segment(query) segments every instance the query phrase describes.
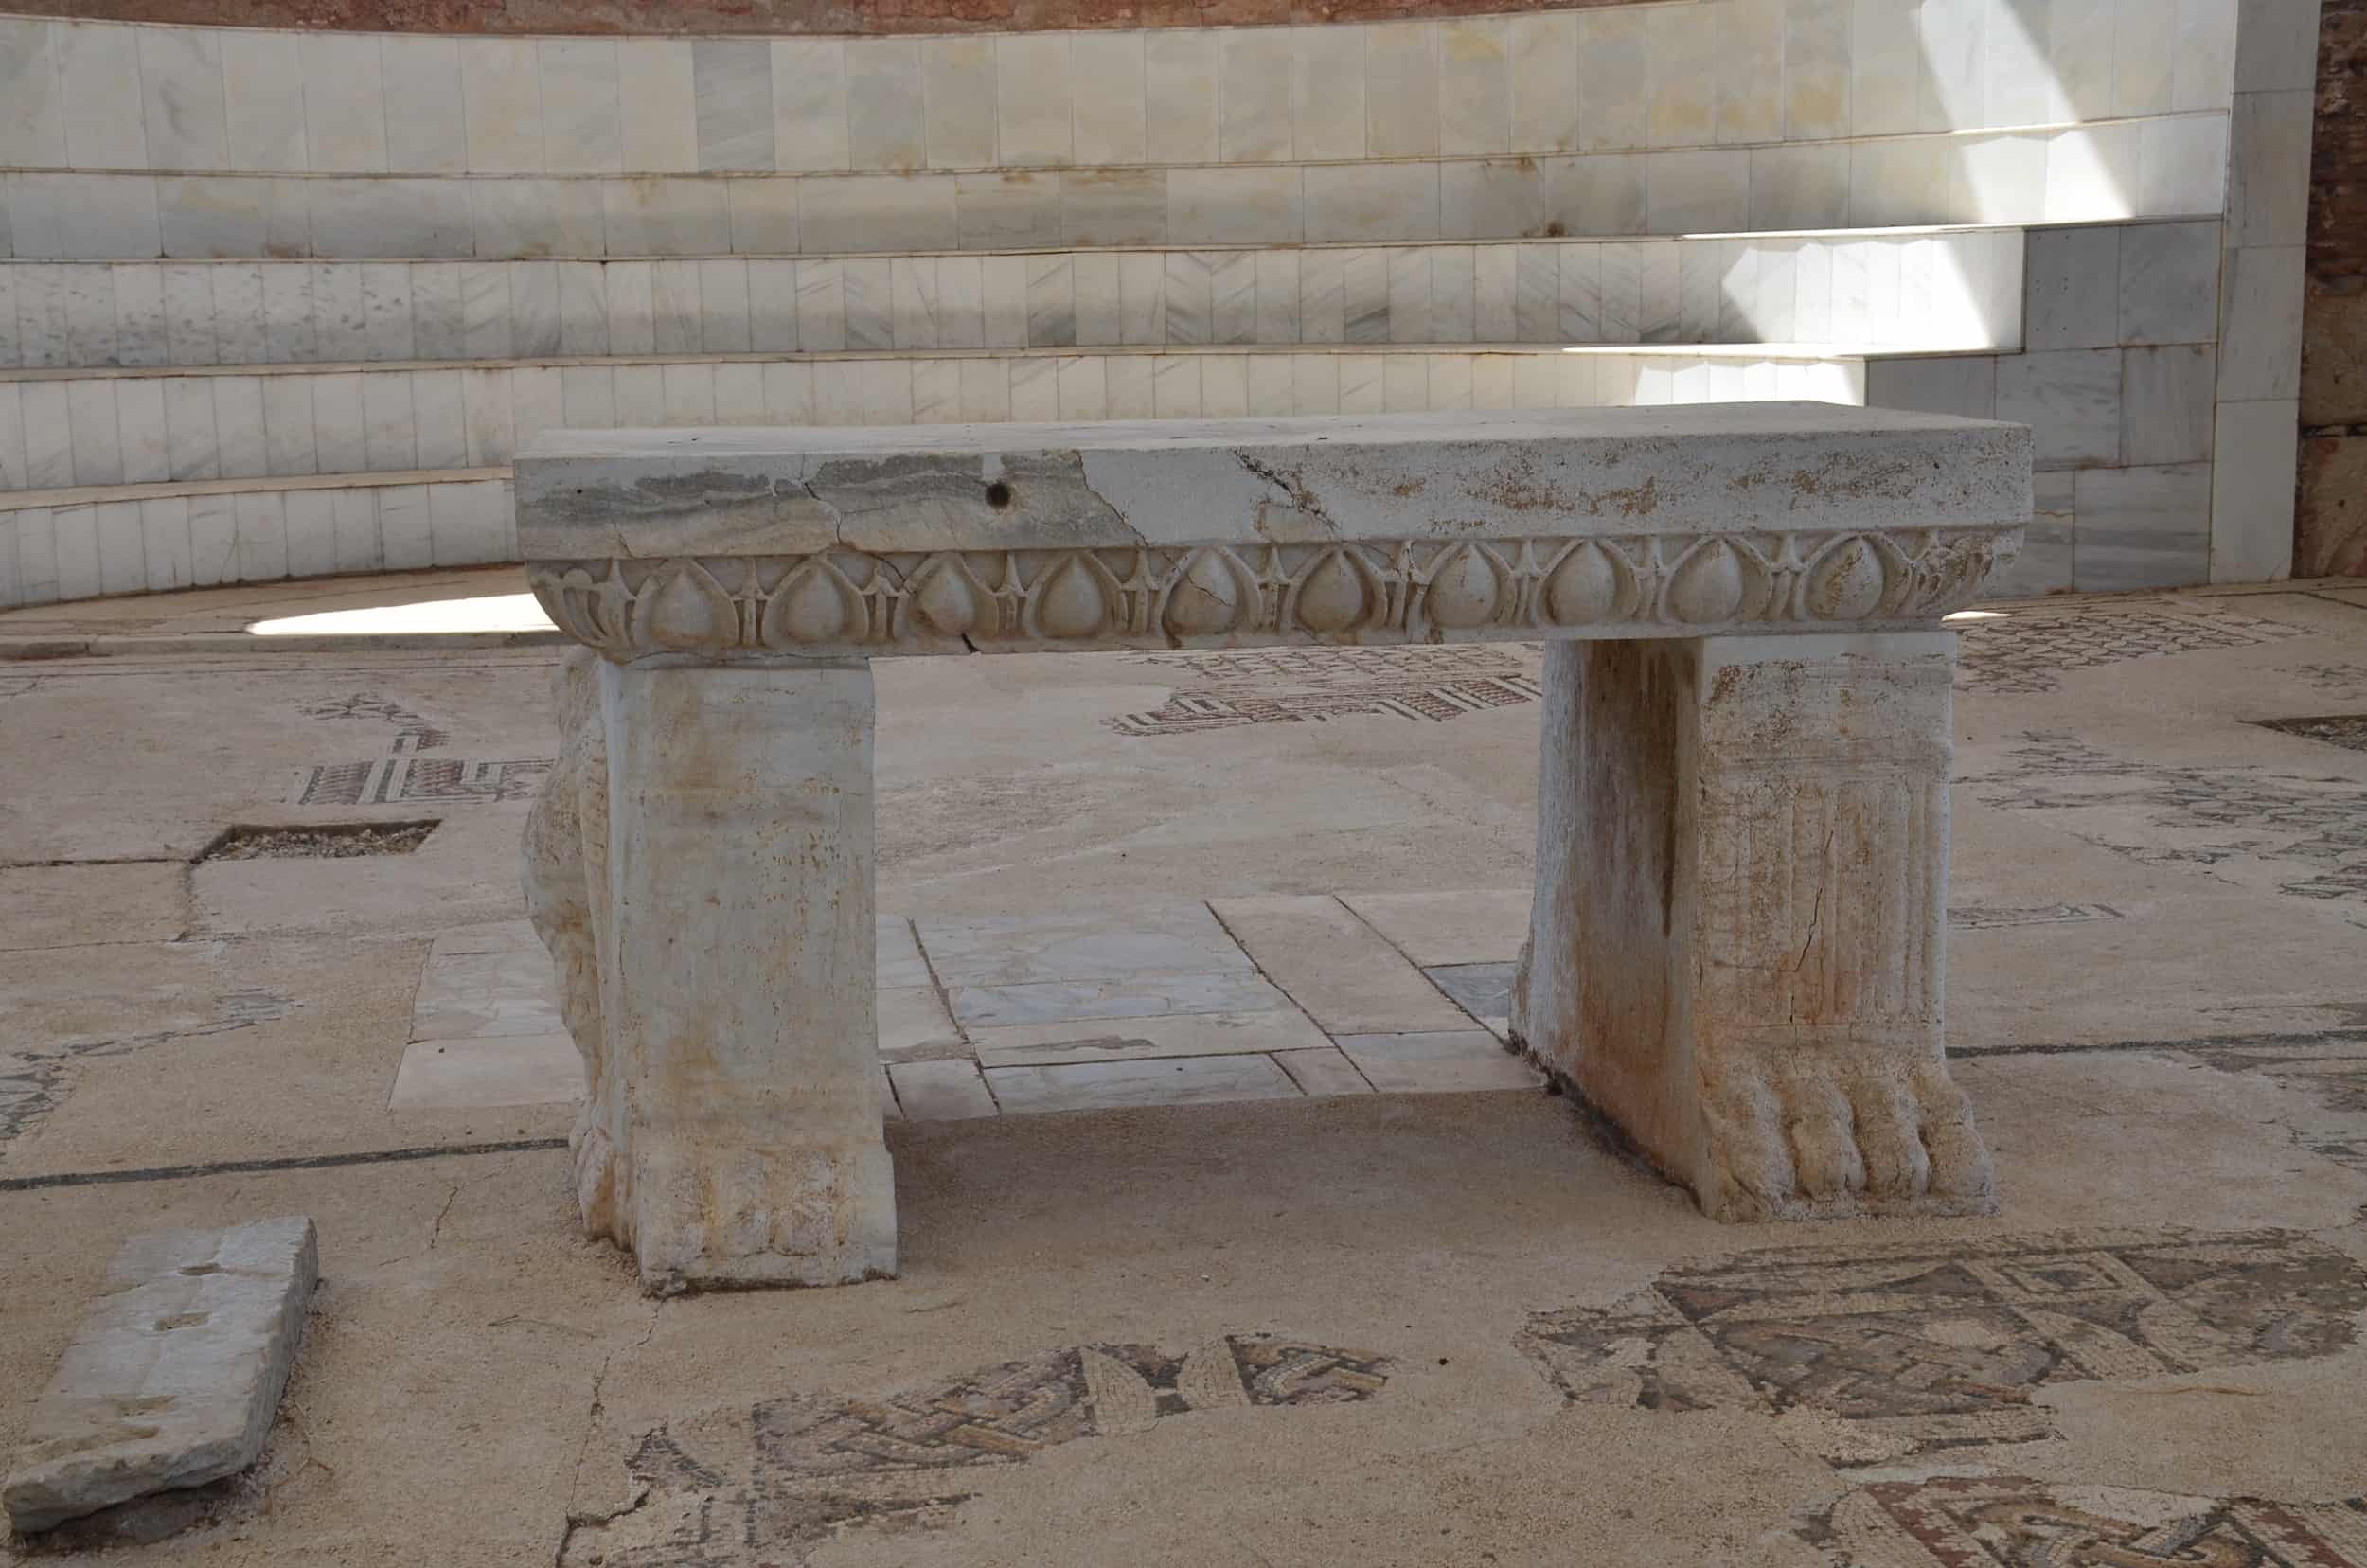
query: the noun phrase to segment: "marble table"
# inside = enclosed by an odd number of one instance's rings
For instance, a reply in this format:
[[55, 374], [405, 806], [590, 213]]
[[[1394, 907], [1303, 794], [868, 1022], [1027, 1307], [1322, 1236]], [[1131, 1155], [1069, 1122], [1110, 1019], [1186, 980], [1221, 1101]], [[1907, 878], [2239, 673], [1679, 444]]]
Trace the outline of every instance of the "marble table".
[[1808, 402], [1604, 410], [1035, 425], [569, 432], [543, 436], [516, 460], [517, 540], [538, 599], [579, 649], [560, 678], [564, 753], [528, 824], [525, 880], [592, 1088], [575, 1140], [578, 1194], [588, 1228], [634, 1251], [646, 1289], [849, 1282], [896, 1271], [896, 1220], [875, 1054], [871, 658], [913, 654], [1508, 640], [1547, 643], [1534, 918], [1512, 1004], [1522, 1045], [1720, 1219], [1983, 1211], [1994, 1203], [1987, 1153], [1945, 1061], [1942, 1021], [1952, 633], [1942, 624], [2019, 545], [2031, 508], [2031, 434], [2020, 426]]

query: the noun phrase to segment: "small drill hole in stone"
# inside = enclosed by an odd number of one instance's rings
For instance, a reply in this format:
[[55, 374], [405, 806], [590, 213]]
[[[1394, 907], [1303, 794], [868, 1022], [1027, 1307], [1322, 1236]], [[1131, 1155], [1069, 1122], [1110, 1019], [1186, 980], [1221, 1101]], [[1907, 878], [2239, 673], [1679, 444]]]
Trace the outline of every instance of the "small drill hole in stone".
[[987, 502], [992, 508], [1001, 509], [1008, 508], [1013, 501], [1013, 490], [1007, 483], [997, 481], [988, 485], [985, 493]]
[[219, 1264], [204, 1263], [187, 1266], [178, 1271], [182, 1274], [187, 1276], [201, 1276], [212, 1274], [221, 1272]]
[[202, 1311], [177, 1314], [156, 1320], [154, 1327], [157, 1331], [169, 1331], [204, 1324], [210, 1318], [210, 1313]]

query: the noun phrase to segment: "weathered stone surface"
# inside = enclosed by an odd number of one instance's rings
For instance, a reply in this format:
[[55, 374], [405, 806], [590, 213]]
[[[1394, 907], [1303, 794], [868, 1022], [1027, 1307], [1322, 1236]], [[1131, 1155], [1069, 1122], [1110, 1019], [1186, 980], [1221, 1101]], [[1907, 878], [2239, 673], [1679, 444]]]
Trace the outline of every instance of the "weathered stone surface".
[[3, 1491], [10, 1521], [19, 1533], [32, 1533], [150, 1492], [199, 1485], [241, 1470], [258, 1456], [290, 1373], [317, 1276], [317, 1240], [310, 1219], [291, 1216], [214, 1230], [176, 1230], [135, 1237], [125, 1244], [110, 1267], [106, 1293], [84, 1320], [32, 1415], [23, 1447]]

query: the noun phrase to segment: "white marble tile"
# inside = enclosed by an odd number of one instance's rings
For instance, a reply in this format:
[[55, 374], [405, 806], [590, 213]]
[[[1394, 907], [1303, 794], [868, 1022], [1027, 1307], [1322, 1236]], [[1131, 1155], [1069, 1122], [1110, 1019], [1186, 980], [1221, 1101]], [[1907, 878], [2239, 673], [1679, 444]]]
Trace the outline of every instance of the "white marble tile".
[[1389, 288], [1390, 250], [1372, 248], [1342, 252], [1344, 340], [1350, 343], [1380, 344], [1390, 342]]
[[1789, 0], [1785, 15], [1782, 136], [1790, 141], [1806, 141], [1849, 134], [1853, 120], [1852, 42], [1852, 0]]
[[1418, 354], [1390, 354], [1381, 357], [1381, 405], [1384, 412], [1393, 413], [1425, 412], [1429, 407], [1429, 378], [1426, 357]]
[[1300, 254], [1299, 266], [1298, 341], [1306, 343], [1339, 343], [1345, 338], [1345, 252], [1334, 249], [1310, 249]]
[[1505, 46], [1509, 64], [1509, 150], [1518, 152], [1575, 152], [1581, 145], [1577, 60], [1579, 19], [1573, 11], [1552, 11], [1508, 18]]
[[1657, 234], [1738, 231], [1748, 224], [1751, 154], [1741, 150], [1657, 152], [1646, 159], [1647, 231]]
[[[215, 337], [210, 268], [169, 264], [159, 268], [169, 363], [177, 365], [205, 365], [220, 363]], [[20, 282], [33, 274], [34, 268], [22, 267], [11, 270]], [[27, 364], [47, 363], [31, 358], [30, 343], [20, 347]]]
[[112, 268], [83, 264], [60, 266], [54, 270], [62, 276], [59, 292], [63, 309], [66, 363], [79, 368], [117, 364], [117, 336]]
[[893, 1061], [912, 1053], [949, 1046], [959, 1048], [965, 1044], [961, 1031], [955, 1026], [934, 987], [926, 983], [924, 971], [923, 983], [907, 987], [883, 987], [877, 992], [880, 1055]]
[[654, 264], [647, 261], [611, 261], [604, 266], [604, 276], [609, 352], [616, 354], [648, 354], [655, 351], [655, 305]]
[[543, 167], [551, 172], [623, 172], [625, 169], [617, 41], [604, 38], [543, 38], [537, 43], [543, 141]]
[[623, 428], [657, 428], [666, 424], [666, 401], [663, 367], [655, 365], [621, 365], [614, 367], [610, 384], [616, 423]]
[[1522, 1059], [1509, 1053], [1493, 1035], [1483, 1029], [1434, 1033], [1343, 1035], [1335, 1042], [1379, 1093], [1416, 1093], [1541, 1088], [1545, 1079]]
[[2074, 586], [2084, 592], [2109, 592], [2199, 583], [2208, 579], [2211, 525], [2212, 467], [2208, 463], [2176, 467], [2083, 470], [2075, 479]]
[[1142, 163], [1147, 150], [1145, 34], [1131, 30], [1077, 33], [1069, 37], [1073, 153], [1076, 163], [1090, 166]]
[[[2215, 306], [2219, 286], [2220, 224], [2210, 223], [2135, 224], [2113, 230], [2067, 232], [2118, 237], [2117, 302], [2119, 341], [2127, 345], [2209, 342], [2216, 333]], [[2105, 282], [2082, 278], [2083, 307], [2107, 310], [2105, 298], [2095, 297], [2115, 274], [2103, 245], [2091, 245], [2095, 254], [2082, 258], [2098, 265]], [[2033, 273], [2036, 268], [2041, 232], [2032, 236]], [[2057, 347], [2069, 344], [2038, 343], [2034, 333], [2032, 347]]]
[[266, 363], [268, 358], [261, 271], [258, 264], [225, 264], [206, 269], [211, 289], [216, 343], [223, 364], [251, 365]]
[[1417, 162], [1310, 165], [1304, 169], [1306, 239], [1312, 243], [1432, 240], [1443, 237], [1438, 164]]
[[2129, 348], [2123, 354], [2122, 431], [2121, 463], [2125, 466], [2157, 466], [2211, 460], [2216, 350], [2209, 345], [2186, 344]]
[[697, 262], [699, 297], [698, 299], [699, 348], [705, 353], [745, 353], [752, 350], [747, 263], [737, 259], [716, 258]]
[[2291, 575], [2300, 403], [2294, 401], [2220, 402], [2216, 411], [2211, 513], [2210, 579], [2216, 582], [2256, 582], [2279, 579]]
[[[383, 569], [383, 556], [378, 529], [376, 496], [368, 490], [353, 489], [326, 492], [331, 506], [334, 570], [343, 573], [375, 572]], [[151, 576], [156, 566], [156, 534], [151, 526], [150, 553]], [[186, 539], [186, 516], [180, 533]]]
[[2021, 554], [2013, 563], [1993, 575], [1984, 586], [1983, 599], [2031, 597], [2070, 591], [2072, 587], [2075, 474], [2058, 472], [2034, 475], [2034, 509]]
[[[1447, 156], [1502, 154], [1515, 150], [1512, 130], [1514, 105], [1509, 30], [1505, 17], [1444, 17], [1434, 24], [1438, 79], [1438, 152]], [[1770, 0], [1745, 0], [1753, 4], [1767, 4]]]
[[938, 347], [950, 349], [975, 348], [985, 347], [984, 293], [984, 266], [982, 258], [973, 257], [943, 257], [933, 258], [935, 270], [934, 318]]
[[[316, 355], [321, 361], [334, 363], [361, 362], [369, 358], [369, 325], [363, 294], [363, 265], [350, 262], [322, 262], [304, 267], [311, 301]], [[298, 263], [282, 263], [294, 269]]]
[[1068, 35], [1059, 33], [1005, 34], [994, 40], [996, 88], [995, 115], [1000, 164], [1013, 167], [1063, 165], [1073, 160], [1073, 136]]
[[803, 425], [814, 422], [814, 398], [813, 365], [800, 363], [772, 363], [762, 366], [767, 423], [781, 425]]
[[713, 366], [704, 363], [667, 364], [661, 367], [661, 383], [666, 425], [671, 426], [702, 426], [715, 423]]
[[568, 1103], [583, 1097], [582, 1060], [564, 1030], [540, 1034], [414, 1042], [403, 1049], [387, 1108], [395, 1113], [463, 1111], [495, 1107]]
[[[1074, 342], [1082, 345], [1112, 346], [1122, 341], [1122, 309], [1118, 258], [1111, 254], [1083, 252], [1070, 258], [1073, 288]], [[1256, 258], [1250, 253], [1242, 253], [1241, 261], [1254, 272]]]
[[336, 503], [334, 492], [324, 490], [294, 490], [283, 494], [282, 504], [286, 528], [288, 575], [298, 578], [327, 576], [338, 571]]
[[942, 169], [981, 169], [997, 163], [997, 77], [995, 40], [983, 34], [924, 38], [920, 43], [924, 98], [926, 159], [929, 167]]
[[1474, 246], [1440, 246], [1429, 248], [1431, 289], [1429, 331], [1431, 341], [1441, 343], [1470, 343], [1476, 336], [1476, 289]]
[[561, 370], [562, 420], [566, 428], [614, 428], [618, 422], [612, 366], [603, 365], [564, 367]]
[[762, 353], [796, 351], [801, 346], [797, 308], [796, 262], [784, 258], [751, 259], [747, 264], [752, 350]]
[[309, 168], [304, 77], [299, 35], [285, 32], [232, 29], [219, 34], [225, 111], [227, 167], [255, 170], [303, 171]]
[[[36, 17], [0, 18], [0, 166], [60, 167], [68, 163], [58, 63], [50, 44], [51, 24]], [[0, 558], [9, 552], [0, 545]]]
[[960, 249], [955, 177], [933, 175], [882, 175], [812, 179], [800, 184], [800, 220], [803, 250], [815, 253], [901, 252]]
[[1219, 157], [1227, 164], [1288, 160], [1292, 154], [1292, 36], [1288, 28], [1228, 28], [1218, 33], [1220, 79], [1219, 93]]
[[1754, 230], [1839, 228], [1847, 225], [1850, 163], [1847, 146], [1762, 146], [1749, 150], [1749, 226]]
[[424, 470], [469, 467], [468, 432], [463, 373], [455, 370], [414, 372], [410, 375], [415, 459], [416, 466]]
[[731, 248], [728, 197], [724, 182], [685, 178], [600, 180], [607, 253], [623, 257], [728, 255]]
[[1589, 344], [1602, 341], [1602, 246], [1565, 244], [1557, 247], [1558, 310], [1554, 341], [1569, 344]]
[[2121, 363], [2118, 349], [2060, 351], [2006, 356], [1999, 362], [1996, 419], [2032, 425], [2036, 440], [2035, 462], [2041, 468], [2076, 468], [2119, 462]]
[[178, 27], [144, 27], [136, 30], [147, 161], [151, 168], [173, 169], [218, 169], [229, 168], [225, 96], [221, 53], [222, 33], [214, 30]]
[[1539, 158], [1523, 156], [1515, 158], [1456, 160], [1436, 166], [1439, 193], [1439, 235], [1453, 239], [1495, 239], [1549, 232], [1545, 213], [1545, 177]]
[[1923, 0], [1915, 15], [1924, 66], [1915, 129], [1929, 133], [1979, 128], [1989, 123], [1984, 98], [1986, 35], [1994, 0]]
[[2034, 351], [2110, 347], [2118, 341], [2123, 237], [2145, 232], [2139, 228], [2089, 227], [2032, 230], [2027, 237], [2024, 308], [2025, 347]]
[[[368, 465], [361, 373], [346, 372], [311, 377], [315, 451], [321, 472], [331, 473], [365, 472]], [[177, 441], [180, 431], [173, 410], [168, 407], [169, 426]], [[210, 432], [210, 400], [203, 411]]]
[[469, 167], [469, 128], [461, 85], [459, 47], [453, 39], [406, 37], [379, 40], [379, 71], [385, 108], [385, 168], [396, 173], [459, 173]]
[[84, 168], [153, 168], [148, 152], [142, 115], [131, 109], [144, 99], [137, 43], [139, 28], [59, 22], [48, 27], [50, 45], [59, 74], [60, 115], [66, 166]]
[[[171, 496], [144, 500], [139, 505], [147, 590], [165, 593], [192, 585], [193, 562], [188, 522], [189, 503], [187, 497]], [[377, 569], [374, 561], [356, 569]]]
[[1386, 411], [1385, 360], [1379, 355], [1344, 354], [1338, 357], [1339, 378], [1339, 412], [1343, 414], [1376, 414]]
[[359, 276], [365, 347], [357, 358], [366, 360], [396, 360], [415, 357], [414, 307], [411, 266], [405, 262], [352, 264]]
[[772, 99], [772, 70], [770, 45], [764, 40], [707, 38], [693, 42], [693, 85], [699, 169], [703, 171], [771, 171], [774, 167], [774, 116]]
[[1214, 270], [1216, 258], [1211, 253], [1169, 252], [1164, 256], [1164, 304], [1161, 314], [1165, 334], [1154, 342], [1183, 345], [1207, 344], [1214, 340]]
[[54, 565], [56, 596], [69, 600], [96, 597], [101, 590], [94, 511], [90, 506], [61, 507], [49, 512], [54, 548]]
[[1104, 1110], [1136, 1106], [1197, 1104], [1300, 1096], [1301, 1091], [1271, 1056], [1243, 1055], [1093, 1062], [1055, 1066], [1025, 1066], [987, 1069], [985, 1077], [1006, 1114]]
[[1365, 150], [1364, 45], [1363, 29], [1350, 26], [1310, 26], [1288, 29], [1290, 57], [1290, 116], [1293, 155], [1311, 161], [1361, 158]]
[[114, 381], [75, 381], [64, 383], [72, 483], [80, 486], [118, 484], [123, 482], [122, 454]]
[[998, 256], [982, 258], [986, 343], [988, 347], [1021, 347], [1026, 345], [1027, 314], [1027, 278], [1023, 257]]
[[956, 191], [958, 240], [965, 250], [1020, 250], [1052, 248], [1061, 242], [1060, 178], [1043, 173], [987, 171], [951, 176]]
[[1716, 100], [1716, 141], [1731, 145], [1778, 141], [1784, 134], [1786, 72], [1782, 67], [1785, 58], [1786, 0], [1725, 0], [1719, 21], [1711, 28], [1695, 22], [1695, 28], [1717, 39], [1717, 61], [1714, 77]]
[[2177, 111], [2200, 111], [2227, 108], [2233, 96], [2236, 62], [2238, 8], [2234, 0], [2177, 0], [2176, 8], [2170, 108]]
[[1296, 344], [1301, 341], [1300, 301], [1303, 283], [1302, 253], [1288, 251], [1257, 252], [1253, 258], [1254, 283], [1254, 307], [1251, 335], [1242, 341], [1268, 345]]
[[[2048, 222], [2084, 222], [2123, 218], [2138, 211], [2140, 128], [2132, 124], [2108, 124], [2056, 132], [2049, 140], [2045, 216]], [[1863, 223], [1865, 215], [1853, 210], [1853, 219]]]
[[472, 36], [460, 54], [468, 166], [471, 173], [541, 172], [544, 166], [538, 47], [535, 41]]
[[264, 433], [266, 471], [275, 477], [312, 473], [319, 471], [311, 377], [291, 375], [258, 378]]
[[389, 151], [385, 89], [381, 62], [381, 40], [374, 35], [321, 32], [300, 35], [297, 80], [302, 85], [307, 166], [315, 172], [380, 172], [387, 170]]
[[[458, 379], [462, 440], [467, 467], [491, 466], [507, 460], [517, 448], [516, 405], [511, 394], [513, 376], [507, 368], [472, 368], [460, 373]], [[568, 422], [566, 371], [561, 371], [561, 419]]]
[[1427, 158], [1439, 152], [1439, 101], [1438, 45], [1435, 27], [1424, 22], [1372, 24], [1365, 27], [1365, 155], [1376, 158]]
[[[402, 373], [378, 373], [362, 375], [363, 436], [365, 466], [371, 471], [385, 472], [418, 468], [417, 430], [414, 418], [412, 376]], [[227, 442], [224, 446], [224, 477], [229, 476]], [[221, 413], [218, 400], [218, 426]]]
[[609, 352], [607, 307], [603, 263], [572, 261], [548, 264], [554, 294], [553, 323], [557, 335], [556, 353], [571, 355], [602, 354]]
[[114, 383], [117, 430], [124, 483], [163, 483], [170, 477], [169, 435], [166, 423], [162, 383], [154, 380], [126, 379]]
[[960, 362], [959, 418], [964, 421], [1005, 421], [1010, 418], [1010, 398], [1008, 366], [1006, 361], [984, 359], [966, 359]]
[[1182, 28], [1151, 30], [1144, 39], [1148, 158], [1154, 164], [1205, 163], [1218, 155], [1219, 76], [1218, 38], [1213, 31]]
[[[1249, 414], [1254, 417], [1287, 417], [1297, 413], [1290, 355], [1269, 353], [1249, 357], [1247, 361], [1246, 390]], [[1119, 418], [1113, 401], [1112, 415]]]
[[2238, 21], [2237, 51], [2234, 68], [2234, 87], [2238, 93], [2288, 89], [2312, 89], [2316, 86], [2321, 35], [2321, 0], [2237, 0]]
[[894, 346], [893, 273], [889, 258], [848, 258], [841, 263], [840, 271], [845, 315], [846, 348], [856, 351], [892, 349]]
[[912, 39], [870, 38], [847, 41], [843, 46], [845, 69], [849, 167], [857, 170], [904, 170], [923, 167], [926, 161], [925, 94], [917, 42]]
[[287, 535], [281, 494], [276, 491], [241, 492], [233, 498], [236, 535], [235, 551], [237, 580], [249, 582], [274, 580], [287, 576]]
[[[381, 486], [375, 490], [383, 558], [387, 570], [419, 569], [432, 564], [431, 522], [427, 487], [423, 485]], [[193, 501], [191, 522], [193, 537], [198, 533], [198, 517]]]
[[470, 262], [458, 266], [460, 338], [457, 358], [490, 359], [510, 357], [514, 347], [514, 317], [510, 289], [511, 267], [505, 262]]
[[2305, 241], [2307, 218], [2313, 95], [2307, 90], [2238, 94], [2230, 126], [2233, 151], [2226, 192], [2230, 244], [2243, 246], [2287, 245]]
[[2114, 114], [2115, 44], [2119, 22], [2119, 0], [2050, 0], [2044, 48], [2048, 73], [2047, 119], [2057, 121], [2103, 119]]
[[160, 242], [165, 255], [190, 258], [235, 258], [301, 254], [309, 248], [309, 221], [304, 186], [293, 181], [219, 176], [164, 177], [155, 182]]
[[996, 1104], [974, 1062], [966, 1060], [896, 1062], [886, 1068], [903, 1115], [912, 1120], [962, 1119], [998, 1114]]
[[940, 345], [938, 271], [937, 257], [897, 257], [889, 262], [890, 330], [893, 347], [900, 350], [939, 348]]
[[1719, 30], [1703, 25], [1700, 9], [1693, 6], [1669, 6], [1646, 9], [1648, 68], [1647, 143], [1654, 148], [1696, 147], [1715, 141], [1719, 54]]
[[[1168, 241], [1175, 244], [1233, 244], [1298, 243], [1303, 237], [1300, 170], [1295, 165], [1272, 169], [1251, 166], [1238, 168], [1175, 169], [1168, 171]], [[1330, 172], [1344, 168], [1355, 172], [1356, 166], [1317, 166]]]
[[847, 88], [844, 45], [835, 38], [783, 38], [771, 41], [776, 168], [783, 171], [835, 171], [849, 168]]
[[[2145, 215], [2216, 215], [2225, 209], [2234, 227], [2249, 230], [2248, 215], [2282, 203], [2291, 217], [2291, 233], [2305, 225], [2309, 95], [2301, 94], [2287, 108], [2299, 121], [2274, 112], [2248, 121], [2240, 104], [2234, 125], [2243, 135], [2259, 137], [2230, 169], [2230, 123], [2214, 115], [2146, 121], [2140, 128], [2137, 210]], [[2249, 157], [2249, 150], [2280, 142], [2289, 168], [2270, 159], [2255, 165]], [[2280, 192], [2258, 210], [2251, 205], [2272, 188]], [[2239, 191], [2230, 180], [2255, 180]], [[2247, 95], [2247, 103], [2270, 95]]]
[[260, 268], [265, 362], [276, 364], [311, 363], [319, 357], [308, 269], [297, 266], [269, 262]]
[[1649, 55], [1645, 10], [1624, 7], [1582, 11], [1578, 18], [1578, 99], [1581, 145], [1587, 151], [1645, 147], [1649, 139]]
[[211, 386], [205, 379], [169, 379], [162, 383], [168, 441], [168, 479], [178, 481], [221, 477]]
[[6, 196], [0, 196], [0, 213], [11, 229], [15, 256], [34, 259], [147, 258], [161, 253], [156, 181], [140, 175], [104, 176], [30, 174], [8, 177]]
[[2232, 401], [2286, 401], [2299, 396], [2302, 334], [2305, 318], [2305, 254], [2300, 247], [2250, 247], [2226, 251], [2221, 280], [2220, 366], [2217, 396]]
[[1396, 248], [1369, 253], [1379, 258], [1384, 271], [1384, 331], [1378, 341], [1400, 344], [1416, 344], [1433, 341], [1431, 306], [1432, 283], [1431, 257], [1426, 249]]
[[1108, 418], [1108, 401], [1103, 359], [1092, 356], [1068, 356], [1057, 360], [1056, 387], [1059, 418], [1063, 420], [1097, 419]]
[[104, 594], [122, 594], [145, 590], [145, 561], [137, 501], [102, 503], [92, 508], [91, 521], [98, 560], [98, 588]]

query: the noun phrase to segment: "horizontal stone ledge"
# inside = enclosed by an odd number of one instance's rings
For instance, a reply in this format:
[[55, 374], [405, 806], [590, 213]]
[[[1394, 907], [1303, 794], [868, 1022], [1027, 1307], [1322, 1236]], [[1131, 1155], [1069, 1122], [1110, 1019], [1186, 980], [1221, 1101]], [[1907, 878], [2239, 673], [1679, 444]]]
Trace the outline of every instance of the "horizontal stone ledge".
[[507, 481], [512, 472], [507, 465], [489, 467], [373, 472], [268, 477], [191, 480], [93, 486], [18, 491], [0, 491], [0, 513], [38, 509], [58, 509], [183, 498], [208, 498], [254, 494], [372, 490], [399, 487]]

